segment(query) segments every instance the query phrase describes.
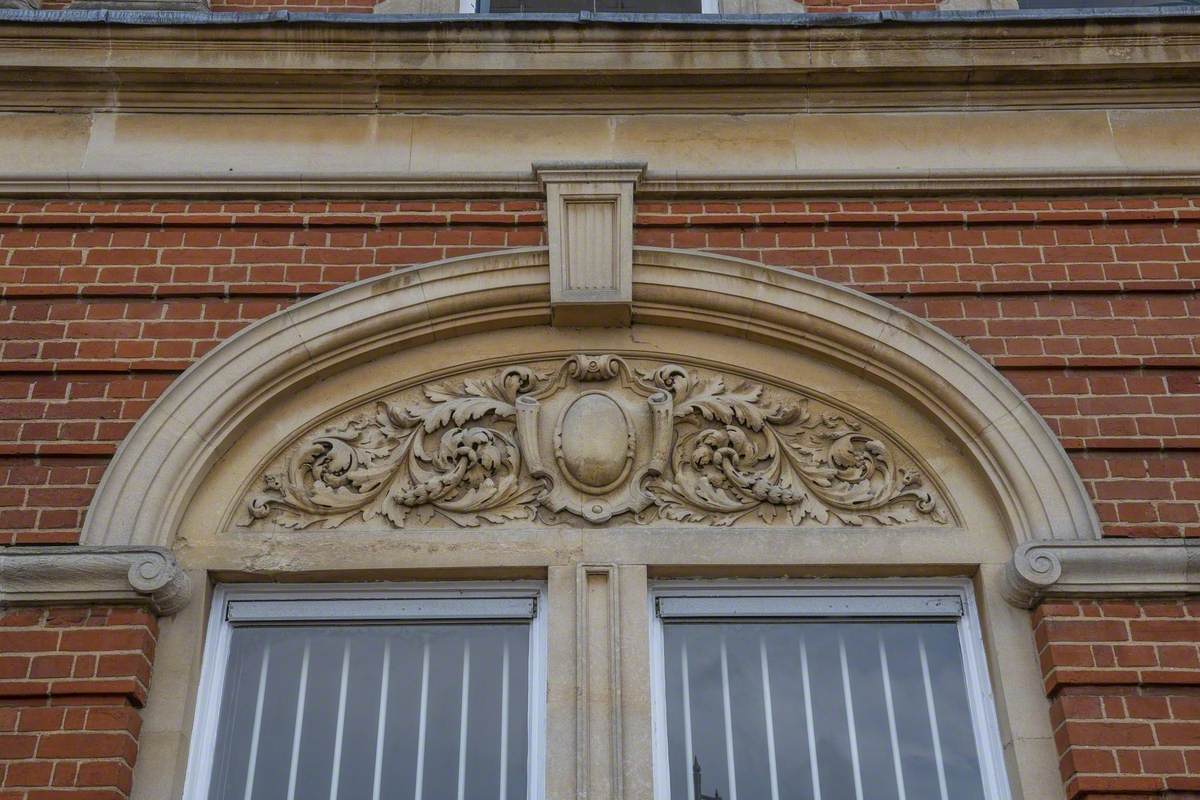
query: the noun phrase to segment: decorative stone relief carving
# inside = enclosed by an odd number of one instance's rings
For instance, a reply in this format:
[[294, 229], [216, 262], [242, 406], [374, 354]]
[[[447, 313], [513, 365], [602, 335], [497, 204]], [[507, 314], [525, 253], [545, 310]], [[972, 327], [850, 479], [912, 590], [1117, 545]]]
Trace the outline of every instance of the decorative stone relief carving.
[[617, 356], [579, 354], [555, 364], [511, 366], [446, 383], [431, 384], [353, 414], [306, 437], [276, 461], [247, 500], [242, 525], [272, 524], [288, 528], [336, 528], [355, 518], [368, 526], [384, 523], [397, 527], [473, 526], [521, 521], [605, 523], [616, 518], [631, 524], [737, 525], [866, 525], [941, 524], [952, 516], [933, 484], [895, 443], [860, 421], [821, 402], [747, 381], [675, 364], [644, 364]]

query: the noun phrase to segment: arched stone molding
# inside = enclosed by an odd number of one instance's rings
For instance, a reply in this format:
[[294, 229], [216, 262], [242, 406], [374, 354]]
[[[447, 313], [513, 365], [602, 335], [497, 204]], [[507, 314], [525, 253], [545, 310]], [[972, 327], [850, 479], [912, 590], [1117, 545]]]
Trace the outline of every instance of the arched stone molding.
[[271, 399], [294, 391], [336, 369], [366, 359], [385, 349], [398, 350], [475, 331], [548, 323], [549, 319], [549, 272], [545, 248], [530, 248], [491, 255], [455, 259], [405, 270], [342, 287], [279, 312], [241, 331], [190, 367], [159, 399], [125, 439], [100, 484], [85, 521], [81, 543], [101, 545], [149, 544], [169, 547], [182, 511], [199, 481], [254, 413], [270, 406]]
[[[382, 349], [395, 350], [491, 328], [544, 324], [550, 319], [547, 251], [539, 248], [462, 258], [399, 272], [347, 286], [295, 306], [247, 328], [195, 364], [159, 400], [126, 439], [101, 484], [85, 523], [84, 544], [170, 546], [181, 513], [198, 481], [247, 420], [278, 397], [347, 364], [367, 359]], [[728, 257], [644, 248], [634, 251], [634, 320], [671, 327], [700, 328], [797, 350], [816, 352], [884, 380], [940, 417], [989, 474], [1007, 514], [1014, 545], [1031, 540], [1083, 540], [1099, 538], [1099, 524], [1082, 484], [1057, 440], [1020, 394], [1002, 376], [957, 340], [922, 320], [868, 296], [829, 282]]]
[[[997, 496], [1017, 558], [1010, 570], [1010, 599], [1023, 605], [1052, 590], [1063, 569], [1042, 569], [1058, 550], [1020, 548], [1027, 543], [1099, 543], [1100, 529], [1092, 504], [1065, 452], [1041, 418], [998, 372], [950, 335], [919, 319], [870, 296], [825, 281], [724, 256], [638, 247], [633, 256], [633, 322], [704, 330], [818, 355], [883, 382], [939, 419], [985, 473]], [[85, 523], [84, 545], [170, 547], [184, 509], [205, 474], [252, 418], [270, 408], [273, 399], [293, 393], [321, 377], [374, 356], [481, 331], [546, 324], [550, 321], [549, 257], [545, 248], [530, 248], [448, 260], [363, 281], [303, 302], [245, 329], [196, 363], [160, 398], [123, 443], [100, 486]], [[1073, 587], [1088, 583], [1077, 575]]]
[[[291, 307], [246, 329], [201, 359], [165, 393], [126, 440], [99, 488], [84, 534], [89, 560], [109, 556], [105, 573], [117, 598], [145, 602], [146, 590], [122, 589], [130, 570], [114, 553], [155, 550], [185, 569], [199, 595], [215, 580], [317, 580], [326, 581], [535, 578], [547, 582], [551, 666], [546, 701], [558, 709], [548, 736], [548, 764], [586, 764], [589, 775], [609, 774], [619, 760], [627, 793], [649, 782], [648, 581], [676, 577], [929, 577], [972, 574], [984, 609], [1008, 772], [1022, 797], [1053, 797], [1060, 789], [1032, 640], [1028, 614], [1003, 602], [1027, 605], [1048, 594], [1103, 594], [1125, 573], [1156, 582], [1155, 564], [1175, 563], [1168, 592], [1196, 587], [1176, 545], [1129, 554], [1099, 539], [1099, 527], [1082, 484], [1052, 433], [999, 374], [949, 335], [878, 300], [830, 283], [748, 262], [692, 252], [636, 248], [633, 254], [631, 328], [570, 328], [553, 326], [548, 249], [532, 248], [445, 261], [354, 284]], [[839, 403], [939, 478], [957, 512], [949, 524], [796, 528], [784, 522], [736, 529], [694, 526], [510, 522], [467, 528], [424, 522], [398, 530], [378, 519], [337, 529], [238, 526], [232, 514], [303, 438], [381, 401], [407, 401], [435, 383], [453, 386], [515, 366], [556, 366], [580, 353], [618, 355], [632, 368], [679, 363], [699, 374], [738, 376], [776, 389]], [[163, 627], [160, 660], [147, 716], [146, 758], [135, 781], [144, 797], [170, 796], [181, 785], [191, 700], [197, 696], [196, 656], [203, 641], [203, 604], [198, 597]], [[621, 754], [594, 754], [578, 733], [578, 686], [594, 686], [611, 700], [619, 687], [621, 713], [587, 722], [622, 730]], [[549, 770], [550, 797], [578, 797], [573, 770]], [[581, 640], [621, 669], [593, 673], [594, 663], [575, 658]], [[616, 606], [621, 624], [593, 626], [594, 613]], [[1119, 593], [1145, 592], [1145, 583], [1121, 579]], [[545, 418], [565, 419], [547, 395]], [[175, 594], [159, 605], [167, 612], [183, 605]], [[11, 568], [0, 560], [0, 581]]]

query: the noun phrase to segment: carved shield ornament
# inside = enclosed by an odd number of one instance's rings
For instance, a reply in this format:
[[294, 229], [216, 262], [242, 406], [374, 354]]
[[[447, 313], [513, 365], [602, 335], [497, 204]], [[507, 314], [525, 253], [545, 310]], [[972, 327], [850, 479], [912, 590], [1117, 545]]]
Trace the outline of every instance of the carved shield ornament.
[[548, 367], [512, 366], [449, 383], [430, 384], [359, 411], [301, 440], [275, 461], [246, 502], [242, 525], [336, 528], [354, 519], [369, 527], [465, 527], [521, 521], [605, 523], [616, 518], [627, 524], [880, 526], [948, 523], [952, 515], [934, 483], [883, 433], [819, 401], [674, 364], [640, 366], [619, 356], [578, 354]]

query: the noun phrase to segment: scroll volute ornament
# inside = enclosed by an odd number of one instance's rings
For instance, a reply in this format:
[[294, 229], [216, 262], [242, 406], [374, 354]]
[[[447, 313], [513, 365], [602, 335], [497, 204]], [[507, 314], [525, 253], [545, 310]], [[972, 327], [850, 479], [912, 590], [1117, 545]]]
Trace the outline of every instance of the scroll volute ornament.
[[247, 498], [245, 525], [273, 523], [287, 528], [338, 527], [355, 518], [372, 527], [382, 521], [396, 527], [465, 526], [523, 521], [564, 522], [574, 517], [596, 525], [618, 518], [633, 524], [736, 525], [890, 525], [946, 523], [951, 513], [933, 485], [884, 435], [817, 401], [791, 395], [786, 403], [769, 400], [764, 386], [671, 364], [639, 368], [617, 355], [577, 355], [545, 371], [533, 366], [510, 366], [484, 377], [422, 387], [419, 405], [379, 402], [373, 414], [361, 413], [302, 440], [263, 479], [263, 488]]

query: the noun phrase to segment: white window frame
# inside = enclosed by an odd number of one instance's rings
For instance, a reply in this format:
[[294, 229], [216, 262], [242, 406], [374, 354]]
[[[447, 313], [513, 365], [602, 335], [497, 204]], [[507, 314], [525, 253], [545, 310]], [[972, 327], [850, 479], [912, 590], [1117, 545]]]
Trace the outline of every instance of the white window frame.
[[932, 579], [687, 580], [652, 581], [649, 594], [653, 760], [653, 795], [656, 800], [670, 800], [670, 765], [668, 761], [665, 675], [664, 622], [658, 611], [659, 599], [667, 599], [675, 618], [687, 617], [717, 621], [740, 617], [867, 618], [874, 619], [926, 617], [932, 620], [956, 619], [985, 797], [989, 800], [1011, 800], [1011, 789], [1004, 763], [1003, 748], [972, 582], [967, 578]]
[[214, 587], [198, 689], [183, 800], [207, 800], [232, 635], [237, 624], [288, 623], [304, 622], [321, 623], [394, 620], [401, 624], [405, 621], [513, 619], [513, 613], [504, 613], [526, 602], [534, 604], [529, 636], [528, 701], [529, 734], [527, 768], [528, 800], [544, 800], [545, 782], [547, 625], [546, 584], [532, 581], [472, 582], [339, 584], [302, 585], [290, 584], [225, 584]]
[[[459, 14], [473, 14], [477, 13], [478, 5], [478, 0], [459, 0]], [[701, 0], [701, 14], [719, 14], [719, 0]]]

